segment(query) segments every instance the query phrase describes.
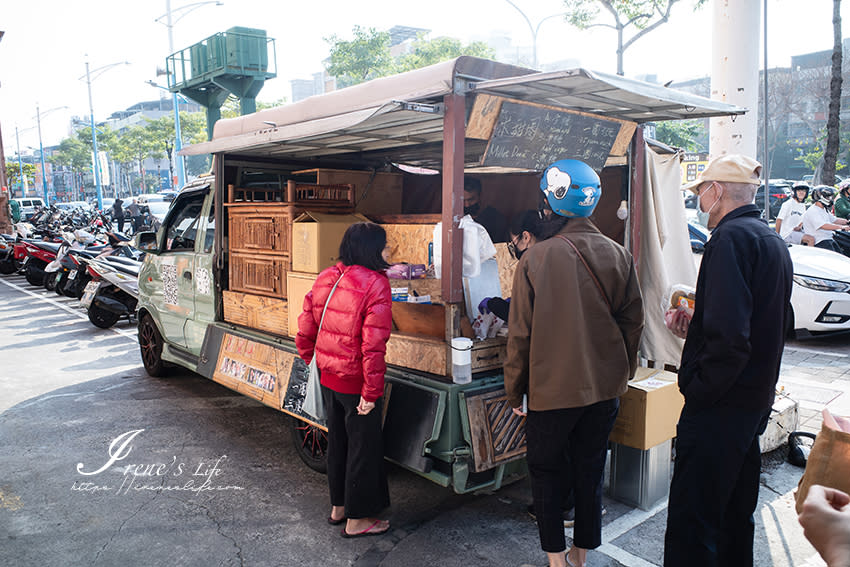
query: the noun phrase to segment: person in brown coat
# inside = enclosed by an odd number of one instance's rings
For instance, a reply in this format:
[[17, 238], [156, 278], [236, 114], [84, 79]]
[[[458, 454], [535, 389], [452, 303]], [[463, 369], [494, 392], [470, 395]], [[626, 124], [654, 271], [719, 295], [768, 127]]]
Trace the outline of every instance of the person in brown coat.
[[[542, 549], [547, 553], [550, 567], [585, 566], [587, 550], [601, 546], [601, 499], [607, 440], [619, 410], [619, 399], [637, 368], [637, 350], [644, 323], [643, 303], [632, 258], [628, 251], [602, 234], [589, 219], [602, 193], [598, 176], [588, 165], [576, 160], [561, 160], [548, 167], [540, 184], [554, 214], [549, 222], [552, 236], [529, 249], [520, 260], [515, 273], [509, 318], [508, 357], [504, 368], [507, 399], [516, 414], [526, 415], [527, 455], [535, 510]], [[573, 545], [566, 555], [561, 506], [564, 487], [572, 485], [575, 495], [575, 528]], [[527, 398], [527, 413], [522, 410], [524, 394]]]

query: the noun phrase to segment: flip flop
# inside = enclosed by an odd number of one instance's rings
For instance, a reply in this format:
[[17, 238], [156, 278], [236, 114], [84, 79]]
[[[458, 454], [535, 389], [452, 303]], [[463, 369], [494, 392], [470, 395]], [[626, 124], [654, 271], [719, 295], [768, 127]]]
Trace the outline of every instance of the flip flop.
[[327, 519], [328, 524], [332, 525], [334, 526], [339, 525], [345, 522], [347, 518], [345, 517], [335, 520], [331, 517], [329, 516]]
[[386, 534], [389, 530], [389, 525], [386, 530], [378, 531], [372, 531], [382, 520], [377, 520], [371, 525], [364, 530], [353, 534], [346, 533], [345, 527], [341, 531], [341, 536], [348, 539], [355, 538], [371, 536], [377, 536]]

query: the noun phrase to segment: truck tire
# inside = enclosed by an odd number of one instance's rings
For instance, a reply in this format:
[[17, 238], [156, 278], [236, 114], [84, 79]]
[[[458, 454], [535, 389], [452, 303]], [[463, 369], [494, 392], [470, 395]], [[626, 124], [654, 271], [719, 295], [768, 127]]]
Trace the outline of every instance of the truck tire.
[[153, 377], [161, 377], [166, 375], [166, 367], [162, 358], [163, 340], [152, 318], [149, 314], [145, 313], [139, 321], [138, 332], [138, 338], [143, 364], [148, 374]]
[[291, 434], [294, 447], [299, 456], [307, 466], [316, 471], [325, 474], [327, 473], [327, 449], [328, 445], [327, 432], [315, 426], [292, 417], [291, 420]]
[[120, 317], [120, 315], [104, 309], [93, 303], [88, 307], [88, 317], [90, 321], [94, 326], [105, 329], [109, 328], [117, 322]]

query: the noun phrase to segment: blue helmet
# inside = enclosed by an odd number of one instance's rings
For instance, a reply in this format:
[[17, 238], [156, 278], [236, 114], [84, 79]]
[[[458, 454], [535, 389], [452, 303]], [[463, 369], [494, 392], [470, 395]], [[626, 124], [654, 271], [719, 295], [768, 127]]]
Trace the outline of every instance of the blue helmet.
[[599, 177], [593, 169], [582, 161], [571, 159], [565, 159], [553, 163], [544, 171], [540, 184], [540, 188], [546, 197], [553, 212], [561, 216], [570, 217], [589, 217], [593, 212], [601, 197], [601, 186]]

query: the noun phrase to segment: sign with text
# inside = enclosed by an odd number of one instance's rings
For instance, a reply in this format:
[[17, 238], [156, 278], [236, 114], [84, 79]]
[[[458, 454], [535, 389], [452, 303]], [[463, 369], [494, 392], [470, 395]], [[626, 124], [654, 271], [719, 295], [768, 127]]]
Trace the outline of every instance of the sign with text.
[[482, 166], [499, 166], [543, 170], [552, 163], [561, 159], [577, 159], [585, 162], [598, 172], [602, 169], [620, 132], [621, 122], [591, 116], [575, 112], [505, 101], [502, 106], [482, 162]]

